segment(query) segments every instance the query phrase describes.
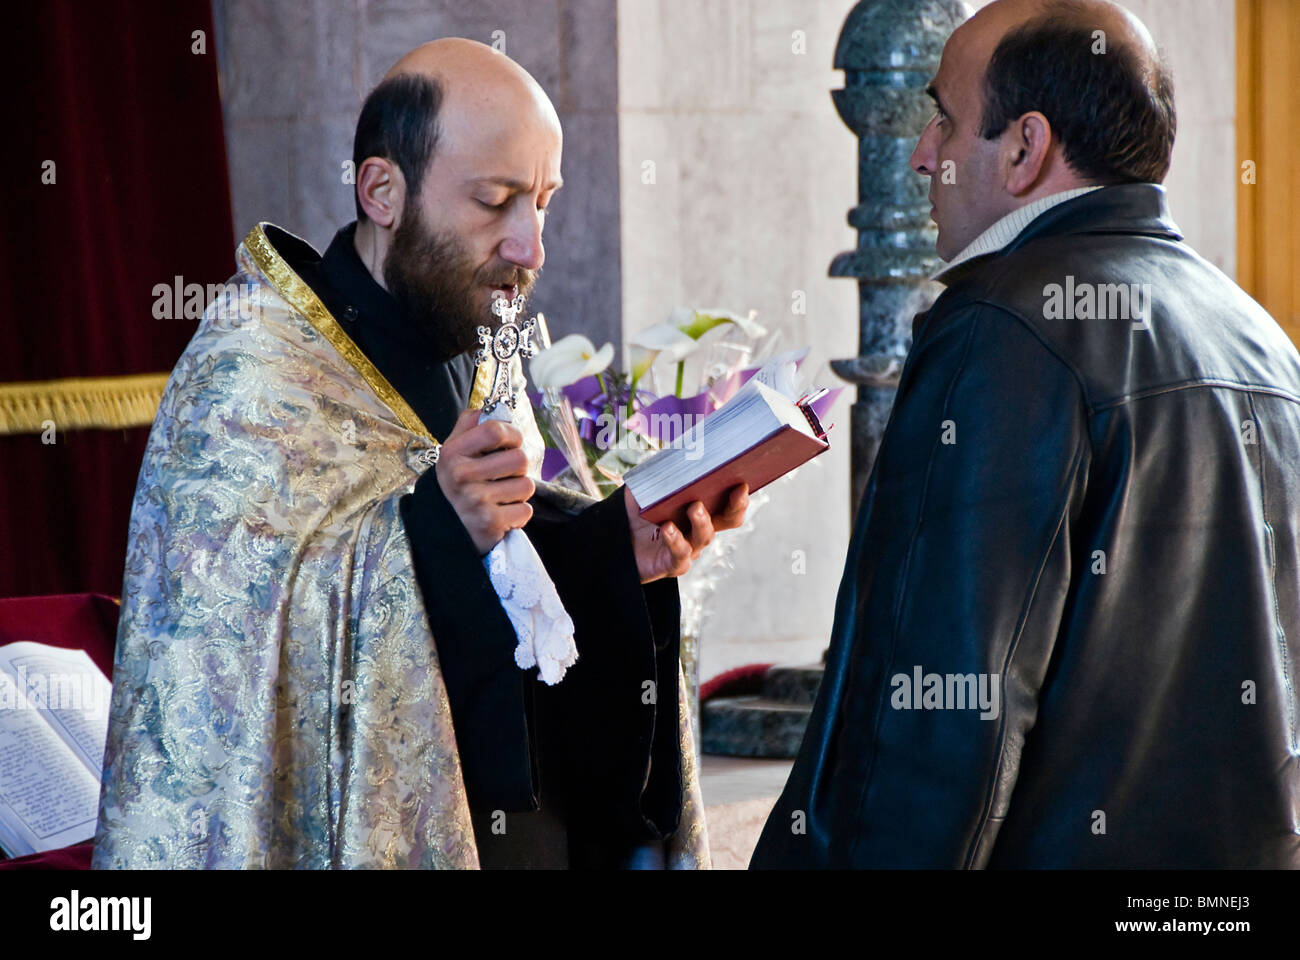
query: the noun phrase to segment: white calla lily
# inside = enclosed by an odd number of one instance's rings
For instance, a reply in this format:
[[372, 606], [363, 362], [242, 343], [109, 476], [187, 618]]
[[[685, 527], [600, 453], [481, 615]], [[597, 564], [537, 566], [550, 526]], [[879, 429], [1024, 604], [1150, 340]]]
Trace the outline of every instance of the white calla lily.
[[751, 310], [746, 316], [722, 309], [699, 310], [687, 307], [677, 307], [671, 311], [666, 321], [645, 328], [628, 341], [631, 382], [633, 388], [650, 367], [661, 361], [677, 365], [677, 373], [675, 395], [682, 396], [685, 362], [687, 358], [701, 347], [701, 339], [705, 333], [725, 323], [731, 323], [754, 339], [764, 336], [767, 331], [756, 321], [757, 311]]
[[534, 385], [539, 389], [544, 390], [568, 386], [586, 377], [598, 375], [606, 370], [613, 359], [614, 347], [608, 342], [597, 351], [589, 339], [579, 334], [570, 334], [557, 341], [549, 348], [538, 353], [530, 362], [530, 372]]
[[655, 358], [671, 362], [678, 362], [699, 348], [699, 342], [685, 333], [671, 319], [667, 322], [655, 324], [642, 330], [629, 341], [630, 345], [654, 352]]
[[708, 308], [695, 310], [686, 310], [684, 316], [677, 318], [678, 310], [673, 311], [673, 319], [677, 319], [677, 326], [687, 335], [697, 339], [710, 330], [723, 323], [730, 323], [738, 327], [748, 335], [755, 338], [762, 337], [768, 331], [756, 321], [757, 311], [752, 309], [745, 316], [720, 308]]
[[653, 365], [659, 354], [658, 350], [645, 347], [629, 342], [627, 347], [630, 381], [634, 388], [641, 378], [649, 369]]

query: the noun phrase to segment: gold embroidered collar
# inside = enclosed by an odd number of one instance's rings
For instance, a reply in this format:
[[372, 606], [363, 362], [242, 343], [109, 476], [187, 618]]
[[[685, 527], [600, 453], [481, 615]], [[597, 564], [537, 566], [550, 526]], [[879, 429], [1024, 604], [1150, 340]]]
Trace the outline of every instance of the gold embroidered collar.
[[265, 277], [295, 310], [302, 314], [311, 324], [363, 378], [377, 396], [393, 413], [401, 424], [412, 432], [424, 437], [438, 447], [439, 443], [415, 412], [344, 330], [309, 286], [293, 270], [270, 242], [265, 229], [275, 225], [260, 221], [244, 239], [244, 245]]

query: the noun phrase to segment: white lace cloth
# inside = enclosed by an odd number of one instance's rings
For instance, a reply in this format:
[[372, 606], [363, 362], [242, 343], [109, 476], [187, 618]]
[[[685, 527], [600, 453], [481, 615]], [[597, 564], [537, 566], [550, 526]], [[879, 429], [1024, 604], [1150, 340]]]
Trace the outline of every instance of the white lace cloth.
[[518, 643], [515, 652], [515, 661], [522, 670], [537, 666], [542, 680], [549, 685], [557, 684], [577, 659], [573, 622], [564, 607], [553, 584], [531, 542], [522, 530], [512, 530], [484, 558], [489, 577], [515, 630]]
[[[549, 685], [557, 684], [578, 658], [573, 624], [544, 565], [528, 537], [521, 529], [511, 530], [484, 558], [489, 578], [516, 632], [515, 662], [522, 669], [538, 668], [542, 680]], [[505, 404], [498, 404], [492, 414], [485, 414], [479, 419], [511, 420], [510, 412]]]

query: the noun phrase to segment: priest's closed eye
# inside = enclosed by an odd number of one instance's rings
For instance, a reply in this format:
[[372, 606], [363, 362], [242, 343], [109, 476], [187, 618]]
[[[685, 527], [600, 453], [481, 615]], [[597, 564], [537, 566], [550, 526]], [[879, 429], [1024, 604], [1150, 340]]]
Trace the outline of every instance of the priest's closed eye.
[[507, 198], [496, 204], [480, 199], [477, 200], [482, 206], [495, 211], [503, 211], [509, 203], [510, 199], [508, 196]]

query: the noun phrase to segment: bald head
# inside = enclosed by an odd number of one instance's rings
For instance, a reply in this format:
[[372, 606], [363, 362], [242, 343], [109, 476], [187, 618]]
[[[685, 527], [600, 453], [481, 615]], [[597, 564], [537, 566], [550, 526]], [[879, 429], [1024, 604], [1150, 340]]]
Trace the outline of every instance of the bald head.
[[997, 0], [979, 11], [955, 31], [950, 41], [956, 40], [959, 48], [981, 68], [988, 65], [997, 46], [1007, 34], [1034, 21], [1044, 19], [1059, 25], [1104, 32], [1109, 48], [1122, 47], [1130, 51], [1142, 65], [1144, 76], [1150, 77], [1159, 59], [1155, 42], [1145, 25], [1127, 9], [1109, 0]]
[[465, 38], [449, 37], [427, 42], [413, 49], [395, 62], [384, 76], [385, 80], [401, 73], [419, 73], [447, 82], [470, 82], [479, 78], [487, 85], [494, 82], [502, 82], [530, 88], [543, 100], [549, 103], [542, 89], [525, 69], [506, 55], [481, 42]]
[[[425, 43], [399, 58], [368, 97], [358, 123], [353, 160], [358, 171], [369, 156], [392, 160], [402, 173], [408, 192], [417, 192], [436, 153], [487, 155], [517, 132], [553, 142], [557, 151], [563, 143], [559, 117], [544, 90], [524, 68], [503, 54], [478, 41], [452, 37]], [[367, 219], [358, 197], [358, 220]]]
[[978, 15], [962, 28], [973, 27], [981, 49], [993, 41], [983, 68], [982, 136], [991, 140], [1026, 113], [1041, 112], [1062, 145], [1068, 163], [1083, 178], [1094, 183], [1161, 182], [1167, 174], [1175, 130], [1172, 82], [1148, 28], [1129, 11], [1109, 0], [999, 0], [979, 13], [991, 15], [986, 27]]
[[477, 343], [476, 327], [492, 322], [490, 308], [493, 296], [527, 295], [545, 260], [542, 233], [550, 200], [561, 185], [562, 132], [556, 111], [540, 85], [518, 64], [485, 44], [461, 38], [445, 38], [421, 45], [397, 61], [367, 98], [359, 117], [353, 155], [356, 173], [356, 250], [376, 280], [398, 299], [414, 323], [425, 327], [444, 355], [451, 356]]
[[505, 55], [478, 41], [454, 37], [435, 40], [421, 45], [400, 58], [386, 73], [384, 82], [401, 75], [419, 75], [434, 81], [444, 91], [439, 120], [442, 135], [451, 141], [480, 126], [485, 119], [501, 118], [511, 125], [533, 125], [561, 136], [560, 123], [553, 105], [543, 89], [525, 69]]

